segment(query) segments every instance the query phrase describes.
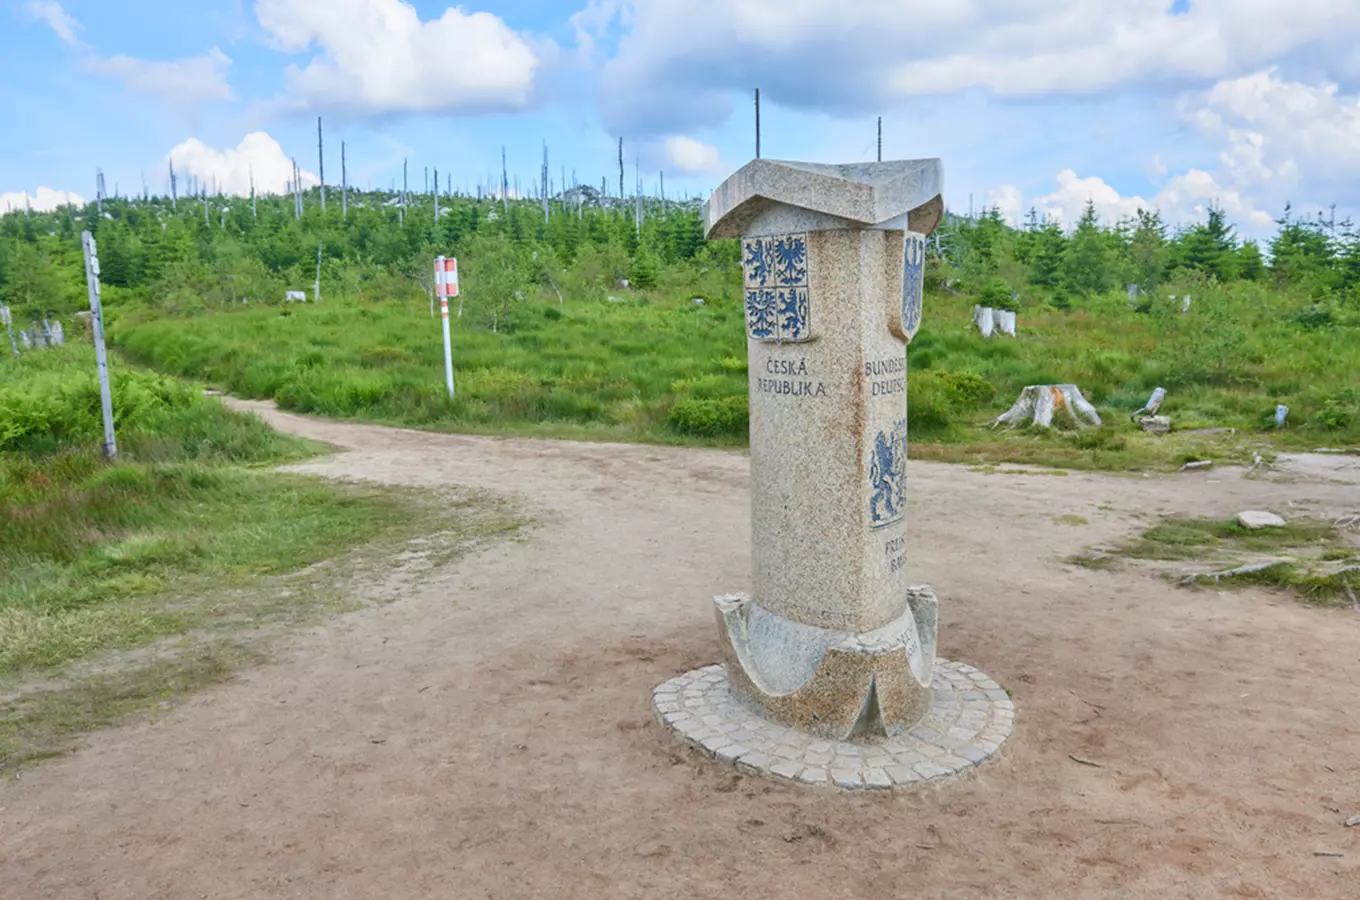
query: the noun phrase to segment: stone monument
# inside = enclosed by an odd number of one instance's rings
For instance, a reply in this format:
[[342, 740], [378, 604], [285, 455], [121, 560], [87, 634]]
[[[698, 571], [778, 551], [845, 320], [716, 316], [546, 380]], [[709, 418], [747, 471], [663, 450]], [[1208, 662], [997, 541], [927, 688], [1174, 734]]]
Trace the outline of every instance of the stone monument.
[[828, 166], [757, 159], [729, 177], [704, 206], [708, 238], [740, 238], [749, 361], [753, 592], [714, 598], [725, 665], [698, 670], [659, 686], [653, 700], [663, 721], [697, 749], [747, 770], [849, 787], [895, 787], [960, 771], [994, 753], [1010, 731], [1013, 712], [1007, 694], [970, 666], [935, 663], [937, 601], [930, 587], [909, 584], [906, 552], [907, 454], [906, 346], [921, 323], [926, 240], [943, 216], [942, 167], [938, 159]]

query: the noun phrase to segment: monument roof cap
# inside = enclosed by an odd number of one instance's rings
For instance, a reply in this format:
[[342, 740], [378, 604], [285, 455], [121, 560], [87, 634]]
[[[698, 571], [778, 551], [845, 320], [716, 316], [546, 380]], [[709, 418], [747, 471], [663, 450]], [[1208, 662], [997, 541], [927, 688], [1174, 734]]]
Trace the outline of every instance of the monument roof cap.
[[942, 196], [944, 167], [938, 158], [843, 164], [824, 164], [766, 159], [751, 160], [718, 187], [703, 207], [707, 238], [741, 237], [761, 215], [780, 205], [808, 212], [824, 223], [841, 220], [841, 227], [906, 227], [907, 216]]

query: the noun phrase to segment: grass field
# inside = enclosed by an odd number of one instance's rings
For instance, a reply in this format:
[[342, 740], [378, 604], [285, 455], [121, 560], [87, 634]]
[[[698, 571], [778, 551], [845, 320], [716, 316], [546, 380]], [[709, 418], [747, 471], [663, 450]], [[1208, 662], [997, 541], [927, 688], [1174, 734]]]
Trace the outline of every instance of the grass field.
[[[1046, 462], [1067, 467], [1120, 468], [1176, 465], [1195, 458], [1248, 459], [1256, 449], [1353, 444], [1360, 440], [1360, 331], [1341, 321], [1310, 319], [1305, 305], [1257, 283], [1236, 282], [1227, 286], [1199, 283], [1195, 306], [1186, 314], [1170, 299], [1135, 312], [1122, 295], [1094, 297], [1067, 311], [1041, 305], [1020, 312], [1020, 338], [986, 340], [969, 328], [973, 299], [944, 293], [928, 296], [925, 323], [909, 352], [909, 420], [916, 457], [978, 462]], [[531, 298], [521, 303], [512, 331], [455, 327], [456, 401], [444, 395], [442, 342], [437, 321], [397, 303], [240, 308], [184, 319], [127, 320], [115, 332], [117, 343], [130, 357], [163, 371], [193, 377], [242, 396], [273, 399], [296, 411], [444, 430], [676, 443], [742, 444], [746, 435], [746, 353], [740, 301], [711, 298], [700, 306], [685, 291], [627, 293], [625, 300]], [[984, 428], [1028, 384], [1077, 383], [1100, 410], [1108, 427], [1080, 432], [996, 433]], [[1144, 437], [1127, 420], [1158, 385], [1171, 391], [1165, 406], [1179, 433], [1167, 438]], [[1277, 403], [1291, 406], [1290, 428], [1267, 434]], [[1213, 427], [1235, 429], [1235, 434], [1192, 434]]]
[[[252, 637], [266, 623], [299, 621], [335, 600], [322, 575], [288, 584], [288, 574], [346, 554], [363, 545], [387, 545], [439, 531], [454, 545], [511, 525], [484, 498], [421, 498], [401, 492], [267, 471], [261, 467], [306, 457], [320, 448], [276, 432], [254, 417], [231, 412], [198, 389], [169, 377], [115, 366], [113, 374], [120, 458], [110, 465], [96, 447], [102, 433], [91, 349], [72, 345], [0, 362], [0, 698], [0, 766], [64, 750], [71, 736], [228, 673], [258, 656], [261, 644]], [[154, 652], [126, 657], [140, 647]]]

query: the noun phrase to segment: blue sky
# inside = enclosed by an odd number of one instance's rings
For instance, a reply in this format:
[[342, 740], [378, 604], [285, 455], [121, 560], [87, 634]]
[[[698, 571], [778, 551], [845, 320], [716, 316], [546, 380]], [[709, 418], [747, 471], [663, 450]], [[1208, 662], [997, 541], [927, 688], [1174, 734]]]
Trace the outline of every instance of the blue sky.
[[327, 123], [327, 182], [339, 182], [339, 141], [346, 141], [352, 183], [382, 187], [399, 181], [404, 157], [419, 188], [426, 167], [437, 167], [465, 189], [495, 178], [503, 144], [522, 185], [536, 178], [546, 139], [553, 178], [617, 185], [616, 140], [624, 136], [630, 191], [636, 164], [649, 191], [664, 170], [668, 193], [704, 194], [753, 154], [751, 88], [761, 87], [765, 156], [830, 162], [872, 159], [877, 115], [884, 117], [885, 158], [941, 156], [946, 166], [947, 201], [955, 211], [995, 204], [1017, 220], [1031, 207], [1070, 223], [1088, 198], [1109, 218], [1154, 205], [1174, 222], [1196, 221], [1212, 202], [1223, 206], [1245, 234], [1267, 234], [1286, 201], [1311, 212], [1337, 203], [1343, 213], [1360, 209], [1360, 7], [1354, 0], [682, 0], [472, 0], [464, 6], [416, 0], [0, 0], [0, 209], [94, 195], [94, 169], [103, 168], [109, 189], [165, 191], [167, 159], [179, 170], [245, 193], [252, 174], [261, 189], [282, 191], [292, 156], [314, 178], [316, 117]]

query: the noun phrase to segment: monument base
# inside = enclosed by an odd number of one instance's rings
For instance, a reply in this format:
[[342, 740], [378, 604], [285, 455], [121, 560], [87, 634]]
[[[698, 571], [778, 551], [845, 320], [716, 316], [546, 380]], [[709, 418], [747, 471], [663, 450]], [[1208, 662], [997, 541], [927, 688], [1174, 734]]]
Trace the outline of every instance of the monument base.
[[725, 666], [717, 665], [697, 669], [663, 683], [653, 691], [653, 706], [661, 721], [692, 749], [744, 772], [846, 789], [902, 789], [965, 772], [996, 754], [1013, 729], [1014, 708], [1007, 693], [980, 671], [963, 663], [935, 660], [932, 707], [916, 725], [898, 736], [863, 742], [831, 740], [764, 719], [733, 695]]
[[826, 739], [844, 741], [898, 736], [917, 723], [929, 711], [939, 603], [928, 584], [907, 589], [907, 607], [899, 618], [874, 631], [859, 633], [831, 630], [796, 622], [765, 610], [745, 595], [725, 595], [714, 599], [728, 677], [733, 692], [764, 718]]

